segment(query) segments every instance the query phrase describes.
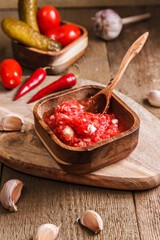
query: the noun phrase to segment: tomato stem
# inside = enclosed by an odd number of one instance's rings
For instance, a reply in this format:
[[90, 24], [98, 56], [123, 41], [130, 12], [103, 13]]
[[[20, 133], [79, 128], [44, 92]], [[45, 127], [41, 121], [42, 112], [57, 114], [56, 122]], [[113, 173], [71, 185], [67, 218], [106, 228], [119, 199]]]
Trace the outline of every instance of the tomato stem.
[[11, 86], [12, 85], [14, 84], [14, 80], [12, 78], [10, 81]]

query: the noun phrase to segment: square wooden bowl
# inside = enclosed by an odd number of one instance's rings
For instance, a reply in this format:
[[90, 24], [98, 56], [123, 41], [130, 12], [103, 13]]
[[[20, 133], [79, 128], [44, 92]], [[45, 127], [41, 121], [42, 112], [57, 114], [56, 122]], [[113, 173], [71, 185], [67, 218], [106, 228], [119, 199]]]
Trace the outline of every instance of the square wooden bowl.
[[43, 120], [43, 115], [52, 109], [54, 111], [57, 106], [63, 102], [74, 99], [80, 101], [89, 98], [102, 89], [101, 87], [92, 85], [90, 86], [85, 86], [63, 92], [47, 98], [38, 102], [35, 106], [33, 110], [34, 117], [35, 123], [35, 130], [37, 134], [45, 146], [51, 154], [55, 160], [60, 166], [63, 170], [72, 174], [84, 174], [96, 170], [125, 158], [134, 150], [137, 144], [138, 140], [140, 122], [138, 117], [135, 112], [131, 109], [120, 99], [114, 94], [112, 94], [110, 106], [111, 111], [115, 114], [116, 118], [120, 121], [122, 121], [125, 126], [125, 131], [111, 138], [92, 145], [87, 147], [72, 147], [65, 144], [60, 141], [48, 126]]
[[[21, 44], [16, 41], [12, 41], [12, 50], [14, 58], [23, 66], [28, 68], [35, 69], [42, 67], [44, 67], [49, 66], [53, 68], [46, 70], [50, 74], [58, 74], [64, 71], [68, 68], [82, 56], [85, 52], [87, 48], [88, 44], [88, 34], [87, 30], [83, 27], [75, 24], [77, 26], [78, 26], [81, 31], [82, 35], [77, 39], [68, 45], [66, 46], [61, 50], [56, 52], [48, 51], [44, 51], [37, 49], [25, 46]], [[62, 20], [62, 24], [68, 24], [71, 22], [63, 21]]]

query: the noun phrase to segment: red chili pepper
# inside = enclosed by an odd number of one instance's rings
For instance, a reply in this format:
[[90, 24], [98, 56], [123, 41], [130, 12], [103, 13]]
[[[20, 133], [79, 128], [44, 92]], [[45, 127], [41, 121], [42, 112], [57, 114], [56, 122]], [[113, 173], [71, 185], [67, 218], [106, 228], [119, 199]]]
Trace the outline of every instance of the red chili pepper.
[[37, 86], [45, 79], [46, 75], [46, 69], [51, 68], [49, 67], [43, 67], [45, 68], [40, 68], [36, 69], [24, 84], [20, 89], [18, 93], [14, 99], [15, 100], [16, 100], [31, 90]]
[[76, 83], [77, 82], [76, 77], [73, 73], [68, 73], [49, 85], [42, 89], [33, 96], [28, 102], [29, 103], [33, 102], [51, 93], [56, 91], [61, 90], [74, 86]]

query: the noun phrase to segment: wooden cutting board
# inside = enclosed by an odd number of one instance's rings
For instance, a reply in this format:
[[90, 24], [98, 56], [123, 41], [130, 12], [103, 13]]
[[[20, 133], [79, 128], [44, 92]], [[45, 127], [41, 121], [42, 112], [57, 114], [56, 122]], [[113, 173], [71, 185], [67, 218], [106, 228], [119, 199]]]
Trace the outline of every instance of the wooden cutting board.
[[[1, 86], [0, 93], [0, 119], [8, 113], [16, 113], [23, 117], [28, 124], [28, 128], [25, 133], [17, 132], [0, 132], [0, 161], [6, 165], [12, 168], [25, 173], [37, 176], [61, 181], [107, 188], [134, 190], [140, 190], [152, 188], [160, 184], [160, 120], [155, 117], [142, 107], [128, 97], [116, 91], [114, 91], [117, 95], [137, 113], [141, 121], [140, 128], [139, 142], [138, 145], [132, 154], [127, 158], [97, 171], [84, 175], [77, 176], [68, 174], [61, 169], [54, 160], [43, 145], [37, 136], [34, 130], [33, 117], [32, 110], [35, 103], [30, 104], [26, 104], [30, 97], [39, 90], [43, 86], [40, 86], [16, 101], [12, 101], [12, 100], [18, 90], [6, 91]], [[97, 83], [83, 79], [79, 79], [76, 87], [91, 84], [99, 84]], [[45, 81], [45, 86], [58, 77], [49, 77], [49, 75]]]

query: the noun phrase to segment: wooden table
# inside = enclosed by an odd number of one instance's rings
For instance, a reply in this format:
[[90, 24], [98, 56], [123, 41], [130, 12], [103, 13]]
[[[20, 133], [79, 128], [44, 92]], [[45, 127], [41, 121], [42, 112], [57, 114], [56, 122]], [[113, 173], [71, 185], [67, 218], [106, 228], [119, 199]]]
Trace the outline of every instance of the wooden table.
[[[0, 207], [0, 239], [27, 240], [31, 240], [34, 232], [37, 227], [42, 224], [48, 222], [58, 225], [62, 223], [60, 234], [58, 239], [83, 240], [91, 239], [98, 240], [121, 240], [119, 239], [128, 240], [156, 240], [160, 239], [160, 187], [146, 191], [125, 191], [97, 188], [48, 180], [20, 173], [9, 168], [4, 165], [0, 165], [1, 187], [8, 179], [15, 178], [21, 179], [24, 183], [23, 193], [18, 204], [18, 213], [11, 213]], [[149, 12], [153, 15], [150, 20], [124, 27], [120, 36], [116, 40], [109, 42], [105, 42], [95, 37], [91, 18], [99, 8], [64, 9], [60, 9], [61, 18], [83, 25], [88, 29], [89, 35], [89, 45], [86, 53], [78, 62], [82, 72], [81, 78], [90, 79], [102, 83], [107, 84], [111, 76], [113, 76], [118, 68], [121, 60], [126, 51], [134, 40], [139, 36], [146, 31], [150, 31], [150, 36], [142, 52], [132, 61], [122, 79], [116, 89], [130, 97], [140, 104], [160, 119], [160, 109], [151, 107], [146, 99], [147, 95], [151, 89], [160, 89], [160, 31], [159, 27], [160, 17], [160, 6], [151, 6], [147, 7], [121, 7], [115, 8], [119, 13], [123, 17], [136, 14], [140, 14], [144, 12]], [[104, 229], [99, 235], [93, 236], [93, 234], [79, 226], [76, 220], [85, 209], [91, 209], [96, 211], [103, 217], [104, 225]], [[12, 54], [10, 46], [10, 40], [0, 31], [0, 59], [11, 58]], [[6, 16], [17, 17], [17, 10], [0, 10], [0, 20]], [[24, 69], [23, 74], [31, 73], [31, 70]]]

